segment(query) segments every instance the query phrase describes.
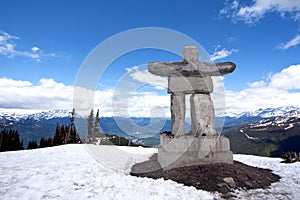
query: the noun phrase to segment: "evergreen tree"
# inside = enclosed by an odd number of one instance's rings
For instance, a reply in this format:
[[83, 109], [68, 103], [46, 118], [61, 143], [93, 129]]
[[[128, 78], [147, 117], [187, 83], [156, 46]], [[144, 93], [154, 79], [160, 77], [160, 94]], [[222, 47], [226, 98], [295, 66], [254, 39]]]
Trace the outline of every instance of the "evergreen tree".
[[[72, 130], [74, 124], [75, 116], [75, 108], [72, 109], [72, 114], [71, 114], [69, 127], [67, 133], [65, 140], [65, 144], [70, 143], [75, 143], [74, 139], [74, 137], [72, 135], [73, 128]], [[73, 137], [72, 139], [71, 137], [72, 137]], [[74, 141], [71, 141], [72, 140]]]
[[49, 138], [46, 142], [44, 138], [41, 139], [40, 144], [41, 147], [60, 145], [65, 144], [76, 143], [80, 142], [80, 139], [76, 129], [74, 126], [75, 113], [75, 109], [73, 109], [71, 119], [70, 117], [70, 122], [69, 126], [63, 125], [61, 125], [58, 123], [57, 122], [56, 129], [53, 139]]
[[10, 129], [11, 130], [3, 129], [0, 133], [0, 152], [3, 151], [8, 151], [21, 150], [25, 149], [23, 147], [23, 143], [24, 142], [20, 141], [20, 137], [18, 131]]
[[54, 145], [51, 143], [53, 143], [53, 139], [51, 138], [46, 139], [42, 137], [40, 140], [39, 148], [41, 148], [50, 147]]
[[60, 126], [61, 132], [60, 144], [65, 144], [66, 134], [67, 136], [67, 131], [65, 125], [62, 125]]
[[28, 144], [27, 150], [28, 149], [34, 149], [38, 148], [38, 146], [36, 142], [37, 141], [30, 141]]
[[62, 144], [62, 139], [61, 128], [59, 124], [60, 123], [57, 123], [56, 128], [56, 129], [53, 140], [53, 146], [60, 145]]
[[87, 121], [88, 133], [87, 132], [88, 136], [91, 136], [93, 134], [94, 130], [94, 122], [93, 124], [94, 118], [94, 114], [93, 109], [92, 109], [88, 117]]
[[99, 117], [99, 109], [98, 109], [96, 114], [94, 128], [94, 133], [95, 135], [99, 135], [100, 134], [100, 130]]
[[70, 139], [69, 143], [79, 143], [80, 142], [80, 138], [75, 127], [71, 127], [70, 134]]

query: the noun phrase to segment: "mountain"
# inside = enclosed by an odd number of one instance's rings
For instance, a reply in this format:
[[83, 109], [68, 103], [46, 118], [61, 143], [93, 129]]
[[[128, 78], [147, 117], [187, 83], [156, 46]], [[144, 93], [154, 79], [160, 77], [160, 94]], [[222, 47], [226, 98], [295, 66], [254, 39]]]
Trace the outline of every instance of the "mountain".
[[250, 112], [243, 112], [238, 114], [234, 113], [228, 113], [224, 116], [225, 120], [225, 124], [224, 125], [225, 127], [232, 126], [237, 126], [243, 124], [247, 124], [261, 120], [266, 119], [270, 119], [275, 117], [279, 117], [292, 116], [300, 111], [300, 109], [296, 107], [290, 106], [285, 106], [287, 107], [270, 108], [260, 109]]
[[[25, 147], [27, 147], [28, 142], [32, 140], [39, 141], [42, 136], [46, 138], [54, 136], [55, 128], [57, 123], [67, 125], [70, 121], [71, 111], [63, 110], [42, 111], [34, 113], [22, 113], [15, 111], [10, 112], [6, 110], [7, 111], [0, 111], [0, 125], [3, 127], [10, 127], [19, 131]], [[158, 118], [140, 118], [132, 117], [134, 118], [111, 117], [100, 117], [100, 126], [103, 132], [109, 134], [124, 137], [136, 143], [151, 146], [153, 146], [159, 143], [159, 132], [171, 130], [171, 123], [170, 119]], [[75, 125], [79, 134], [82, 138], [86, 136], [87, 125], [86, 118], [78, 115], [75, 116]], [[145, 143], [144, 138], [148, 138]], [[154, 140], [153, 143], [149, 141]], [[186, 127], [189, 127], [188, 123]], [[150, 138], [154, 137], [154, 139]]]
[[[254, 112], [239, 116], [237, 119], [243, 118], [248, 120], [248, 122], [241, 124], [227, 127], [223, 133], [225, 135], [230, 139], [231, 144], [231, 148], [234, 153], [240, 153], [257, 155], [268, 156], [273, 156], [277, 157], [282, 155], [284, 151], [285, 152], [290, 151], [300, 152], [300, 109], [293, 107], [281, 107], [277, 108], [260, 109]], [[256, 120], [251, 121], [252, 117], [257, 117]]]
[[295, 111], [299, 111], [300, 109], [296, 107], [291, 106], [287, 106], [285, 107], [269, 108], [261, 109], [263, 108], [254, 111], [252, 112], [244, 112], [239, 114], [234, 118], [249, 117], [254, 117], [269, 118], [273, 117], [282, 116], [289, 114], [291, 112]]
[[53, 136], [55, 132], [55, 128], [57, 123], [64, 124], [68, 124], [70, 120], [69, 119], [71, 112], [64, 110], [37, 111], [27, 113], [22, 110], [11, 110], [13, 111], [5, 110], [0, 110], [0, 124], [2, 128], [10, 128], [18, 130], [20, 136], [26, 149], [28, 142], [34, 140], [39, 141], [41, 137], [48, 138]]
[[[224, 124], [223, 129], [217, 128], [218, 131], [230, 138], [231, 142], [232, 150], [237, 153], [245, 153], [259, 155], [271, 155], [278, 156], [282, 151], [286, 150], [286, 144], [290, 144], [289, 139], [291, 137], [297, 140], [300, 114], [300, 109], [292, 106], [284, 107], [261, 109], [251, 112], [244, 112], [239, 114], [229, 113], [223, 118], [216, 117], [216, 126], [218, 127]], [[68, 125], [71, 112], [66, 110], [62, 110], [42, 111], [28, 114], [15, 111], [14, 112], [0, 111], [0, 125], [13, 128], [19, 131], [25, 147], [30, 140], [38, 140], [42, 137], [48, 138], [53, 136], [55, 129], [57, 123]], [[171, 120], [162, 118], [133, 118], [111, 117], [100, 117], [100, 127], [104, 133], [115, 135], [127, 138], [135, 143], [151, 146], [158, 146], [161, 132], [171, 130]], [[81, 137], [85, 137], [87, 127], [86, 122], [86, 118], [76, 115], [75, 125]], [[189, 131], [190, 124], [186, 123], [186, 132]]]

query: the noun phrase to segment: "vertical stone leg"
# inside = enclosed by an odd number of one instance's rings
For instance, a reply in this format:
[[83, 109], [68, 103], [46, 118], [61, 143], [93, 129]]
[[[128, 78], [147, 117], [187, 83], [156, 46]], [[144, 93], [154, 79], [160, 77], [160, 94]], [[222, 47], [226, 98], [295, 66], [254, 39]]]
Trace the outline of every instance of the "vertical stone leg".
[[198, 136], [204, 136], [209, 135], [211, 136], [216, 135], [214, 120], [214, 106], [209, 94], [192, 94], [190, 98], [191, 110], [191, 118], [192, 122], [191, 129], [193, 135]]
[[172, 130], [172, 134], [173, 134], [177, 137], [186, 135], [185, 134], [185, 127], [184, 129], [185, 121], [185, 95], [182, 93], [171, 94], [171, 112]]

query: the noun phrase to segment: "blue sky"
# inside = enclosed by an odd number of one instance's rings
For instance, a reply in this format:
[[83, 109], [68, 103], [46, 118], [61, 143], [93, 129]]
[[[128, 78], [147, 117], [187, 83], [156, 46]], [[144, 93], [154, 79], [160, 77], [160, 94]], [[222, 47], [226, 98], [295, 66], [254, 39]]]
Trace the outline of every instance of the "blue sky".
[[[237, 64], [237, 70], [224, 78], [227, 111], [238, 112], [266, 107], [272, 107], [290, 105], [299, 106], [300, 90], [300, 72], [300, 0], [291, 1], [281, 0], [221, 1], [217, 0], [197, 1], [132, 1], [30, 1], [2, 0], [0, 10], [0, 89], [1, 95], [0, 108], [44, 109], [65, 108], [70, 109], [72, 105], [72, 87], [76, 81], [77, 74], [83, 61], [96, 46], [111, 36], [130, 29], [145, 27], [159, 27], [171, 29], [187, 35], [197, 41], [208, 53], [215, 62], [231, 61]], [[108, 108], [111, 103], [114, 87], [123, 75], [127, 73], [133, 79], [142, 83], [147, 83], [149, 75], [141, 69], [137, 69], [133, 67], [144, 65], [152, 61], [180, 61], [180, 57], [170, 53], [156, 50], [146, 49], [139, 51], [133, 52], [121, 57], [110, 65], [95, 95], [95, 107], [101, 107], [103, 115], [115, 115]], [[140, 116], [146, 115], [155, 104], [161, 104], [164, 109], [168, 110], [169, 98], [165, 90], [155, 90], [155, 84], [148, 83], [153, 89], [139, 90], [131, 100], [136, 107], [130, 112]], [[149, 106], [145, 101], [153, 102]], [[158, 82], [165, 84], [160, 78]]]

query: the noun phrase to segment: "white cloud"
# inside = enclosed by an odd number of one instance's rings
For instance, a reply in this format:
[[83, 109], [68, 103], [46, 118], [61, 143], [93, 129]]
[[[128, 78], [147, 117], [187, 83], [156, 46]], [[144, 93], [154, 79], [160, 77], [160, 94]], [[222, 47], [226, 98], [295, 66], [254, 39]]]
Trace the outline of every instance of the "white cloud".
[[277, 46], [278, 50], [279, 49], [285, 50], [291, 47], [296, 46], [299, 44], [300, 44], [300, 36], [299, 34], [297, 35], [292, 39], [289, 41], [285, 43], [283, 43]]
[[229, 50], [225, 48], [219, 49], [222, 47], [218, 46], [215, 48], [215, 52], [212, 54], [210, 56], [211, 61], [214, 61], [220, 59], [225, 58], [231, 55], [236, 52], [238, 52], [238, 50], [237, 49], [233, 49]]
[[257, 22], [264, 17], [266, 13], [271, 12], [277, 12], [282, 18], [287, 16], [294, 20], [299, 20], [300, 14], [299, 15], [300, 7], [300, 0], [253, 0], [252, 4], [247, 6], [242, 4], [237, 0], [233, 1], [227, 1], [225, 6], [220, 12], [220, 14], [232, 19], [234, 21], [244, 21], [245, 23], [252, 24]]
[[289, 90], [300, 89], [300, 64], [298, 65], [293, 65], [289, 67], [284, 69], [279, 73], [275, 74], [271, 76], [269, 85], [270, 87], [282, 90]]
[[0, 87], [28, 87], [32, 86], [32, 83], [28, 81], [16, 80], [5, 78], [1, 78], [0, 81]]
[[279, 72], [272, 75], [266, 80], [262, 80], [249, 84], [248, 88], [245, 89], [238, 92], [226, 91], [226, 106], [227, 110], [231, 112], [238, 113], [245, 111], [252, 111], [261, 108], [275, 107], [292, 105], [293, 106], [300, 107], [300, 91], [298, 91], [300, 88], [299, 84], [300, 80], [300, 64], [296, 65], [293, 65], [286, 68]]
[[167, 88], [168, 81], [166, 77], [157, 76], [152, 74], [146, 70], [140, 70], [139, 67], [136, 66], [131, 68], [126, 68], [126, 69], [130, 74], [129, 76], [134, 80], [136, 80], [142, 83], [145, 83], [155, 87], [156, 89], [163, 90]]
[[16, 56], [28, 57], [33, 59], [39, 62], [43, 59], [41, 58], [50, 57], [54, 57], [57, 56], [53, 53], [42, 53], [39, 48], [35, 46], [31, 48], [31, 51], [24, 51], [16, 50], [16, 43], [19, 39], [18, 37], [11, 35], [8, 33], [0, 30], [0, 55], [2, 55], [12, 59], [13, 58]]
[[32, 53], [33, 52], [36, 52], [40, 50], [41, 49], [35, 46], [31, 48]]
[[[212, 95], [216, 110], [216, 114], [222, 113], [224, 108], [224, 103], [226, 103], [226, 111], [231, 112], [238, 113], [246, 111], [252, 111], [261, 108], [285, 106], [290, 105], [300, 107], [300, 64], [290, 66], [277, 73], [271, 75], [268, 79], [250, 83], [247, 88], [237, 92], [225, 90], [222, 81], [223, 77], [219, 78], [213, 78], [214, 84], [214, 92]], [[76, 111], [83, 112], [79, 114], [87, 114], [93, 108], [100, 108], [102, 116], [150, 117], [151, 116], [170, 117], [170, 96], [166, 93], [161, 94], [155, 91], [141, 91], [137, 90], [129, 92], [122, 90], [122, 88], [99, 90], [94, 91], [83, 88], [77, 87], [75, 89], [78, 94], [75, 99], [76, 103]], [[0, 108], [13, 108], [37, 110], [60, 109], [70, 109], [74, 106], [73, 102], [74, 94], [74, 87], [60, 83], [52, 79], [42, 79], [36, 84], [26, 81], [4, 78], [0, 78]], [[186, 95], [186, 100], [187, 110], [186, 117], [189, 117], [189, 97]], [[139, 75], [137, 68], [131, 73]], [[147, 79], [143, 79], [141, 83], [146, 83]], [[154, 83], [152, 87], [157, 87]]]
[[0, 78], [0, 91], [1, 95], [0, 102], [0, 108], [13, 108], [36, 109], [44, 109], [65, 108], [71, 108], [72, 101], [71, 100], [73, 87], [64, 85], [56, 82], [52, 79], [41, 79], [38, 84], [34, 84], [27, 81], [23, 81], [4, 78]]
[[[116, 89], [96, 90], [94, 91], [79, 87], [75, 88], [77, 94], [74, 99], [74, 87], [57, 82], [52, 79], [40, 79], [37, 85], [28, 81], [17, 80], [5, 78], [0, 78], [0, 91], [1, 95], [0, 100], [0, 109], [16, 109], [39, 110], [66, 109], [71, 110], [76, 104], [76, 109], [79, 114], [87, 115], [92, 108], [100, 108], [101, 112], [101, 116], [128, 116], [132, 117], [155, 116], [164, 116], [169, 114], [169, 94], [161, 95], [150, 92], [140, 92], [126, 93], [126, 91], [120, 91]], [[76, 103], [73, 105], [73, 99]]]

